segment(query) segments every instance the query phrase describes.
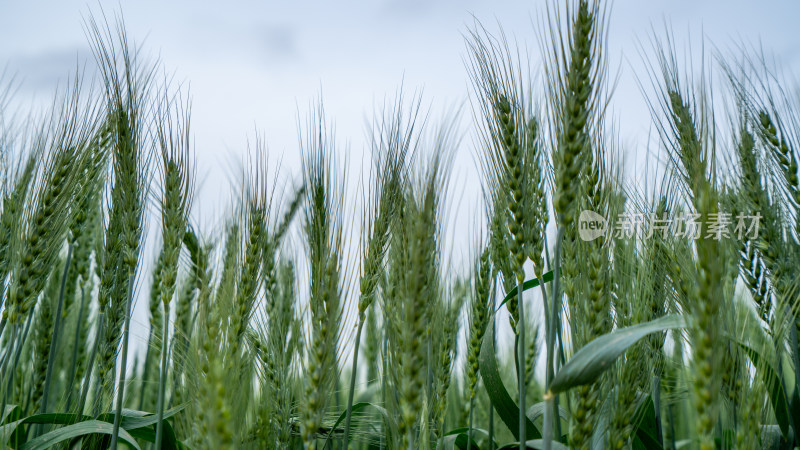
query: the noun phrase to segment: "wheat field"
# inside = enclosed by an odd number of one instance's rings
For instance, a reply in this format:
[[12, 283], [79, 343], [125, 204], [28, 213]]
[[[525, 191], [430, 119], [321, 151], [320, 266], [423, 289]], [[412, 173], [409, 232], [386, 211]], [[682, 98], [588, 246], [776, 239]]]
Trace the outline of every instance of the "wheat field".
[[[685, 63], [668, 29], [642, 46], [649, 73], [641, 80], [654, 131], [646, 150], [661, 164], [653, 181], [641, 186], [626, 179], [619, 128], [608, 111], [615, 78], [606, 56], [610, 6], [601, 0], [572, 0], [548, 3], [537, 33], [544, 63], [533, 65], [518, 42], [497, 26], [477, 24], [463, 32], [471, 91], [462, 113], [471, 118], [482, 194], [470, 247], [458, 253], [446, 250], [454, 155], [460, 136], [452, 118], [427, 115], [421, 95], [398, 94], [370, 121], [370, 171], [355, 218], [338, 138], [321, 99], [301, 114], [301, 170], [283, 187], [267, 166], [260, 140], [233, 183], [234, 200], [210, 224], [195, 221], [197, 182], [190, 89], [167, 80], [130, 40], [123, 21], [89, 16], [85, 25], [100, 79], [91, 83], [79, 69], [55, 95], [46, 114], [22, 118], [4, 107], [12, 86], [0, 79], [0, 310], [1, 448], [310, 449], [791, 449], [800, 446], [800, 190], [800, 91], [759, 50], [709, 51], [699, 68]], [[145, 292], [149, 324], [138, 324], [131, 319], [137, 292]]]

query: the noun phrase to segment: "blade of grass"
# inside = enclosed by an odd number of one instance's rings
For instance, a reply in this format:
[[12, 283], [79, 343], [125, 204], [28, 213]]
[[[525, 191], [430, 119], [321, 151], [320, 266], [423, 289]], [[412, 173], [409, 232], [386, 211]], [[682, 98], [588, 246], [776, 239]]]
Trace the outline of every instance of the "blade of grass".
[[[537, 278], [531, 279], [524, 282], [523, 287], [523, 292], [533, 288], [539, 286], [542, 281], [546, 283], [554, 280], [554, 271], [551, 270], [543, 274], [541, 280]], [[508, 293], [501, 302], [497, 305], [495, 309], [495, 313], [499, 311], [508, 301], [517, 296], [518, 288], [517, 286], [514, 286]]]
[[165, 392], [168, 369], [168, 339], [169, 311], [169, 303], [164, 303], [164, 315], [162, 335], [161, 362], [161, 374], [159, 382], [159, 387], [157, 404], [158, 418], [156, 425], [156, 440], [155, 444], [156, 450], [161, 450], [161, 444], [163, 437], [163, 416], [165, 396]]
[[68, 389], [65, 411], [70, 411], [71, 406], [75, 389], [74, 388], [75, 377], [77, 368], [78, 356], [80, 346], [85, 345], [85, 342], [81, 342], [81, 333], [85, 318], [84, 314], [86, 311], [85, 292], [85, 288], [82, 284], [81, 289], [81, 296], [73, 343], [73, 349], [68, 376], [67, 390]]
[[[787, 439], [789, 435], [790, 421], [793, 422], [793, 416], [790, 412], [787, 400], [788, 396], [784, 388], [778, 372], [767, 361], [762, 358], [756, 350], [735, 338], [729, 336], [730, 340], [741, 348], [751, 361], [754, 367], [758, 368], [758, 376], [762, 377], [766, 386], [771, 405], [782, 434]], [[792, 398], [797, 397], [797, 388]], [[790, 424], [796, 427], [797, 423]]]
[[[64, 301], [65, 288], [69, 272], [73, 249], [73, 247], [70, 243], [68, 250], [61, 282], [59, 296], [50, 346], [50, 355], [56, 355], [60, 333], [60, 325], [62, 317], [62, 312]], [[56, 358], [51, 356], [48, 361], [43, 390], [40, 413], [44, 413], [47, 411], [50, 387], [54, 365]], [[40, 426], [39, 433], [43, 430]]]
[[606, 370], [611, 367], [612, 363], [629, 347], [647, 335], [656, 332], [686, 327], [686, 323], [683, 317], [679, 315], [669, 315], [652, 321], [616, 330], [595, 339], [576, 353], [558, 373], [549, 388], [549, 392], [553, 395], [566, 391], [573, 387], [592, 383]]
[[[29, 441], [20, 446], [18, 450], [43, 450], [51, 448], [57, 444], [77, 437], [86, 436], [94, 434], [113, 434], [113, 425], [103, 421], [94, 420], [90, 420], [63, 427], [52, 431]], [[123, 429], [118, 432], [119, 437], [135, 450], [142, 450], [137, 442], [126, 430]]]
[[[369, 402], [360, 402], [352, 405], [351, 412], [352, 415], [369, 407], [377, 411], [386, 423], [390, 423], [394, 421], [389, 413], [385, 408]], [[328, 445], [333, 434], [341, 423], [346, 419], [348, 412], [344, 410], [338, 417], [336, 421], [331, 427], [329, 432], [327, 435], [323, 448], [327, 448]], [[389, 426], [390, 431], [395, 426]]]
[[124, 396], [127, 362], [128, 350], [128, 343], [130, 331], [131, 312], [131, 308], [133, 300], [134, 280], [135, 274], [131, 273], [128, 278], [128, 294], [126, 304], [122, 348], [122, 352], [120, 364], [120, 370], [117, 391], [117, 395], [115, 415], [112, 433], [111, 449], [116, 450], [122, 414], [122, 408]]
[[[487, 393], [492, 402], [494, 409], [509, 429], [516, 439], [519, 439], [520, 430], [518, 421], [519, 415], [519, 409], [503, 384], [500, 374], [497, 367], [496, 356], [496, 351], [493, 339], [484, 339], [481, 350], [479, 362], [480, 372]], [[526, 427], [526, 433], [529, 438], [536, 439], [541, 437], [540, 430], [527, 418]], [[494, 321], [490, 320], [487, 335], [490, 336], [494, 333]]]

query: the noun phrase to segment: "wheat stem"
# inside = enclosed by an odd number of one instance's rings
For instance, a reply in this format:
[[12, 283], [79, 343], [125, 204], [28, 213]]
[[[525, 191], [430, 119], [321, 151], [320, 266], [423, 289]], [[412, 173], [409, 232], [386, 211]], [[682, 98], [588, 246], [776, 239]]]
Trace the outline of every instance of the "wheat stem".
[[[98, 350], [99, 347], [104, 338], [104, 332], [105, 328], [104, 324], [105, 320], [105, 315], [102, 311], [98, 313], [96, 320], [98, 324], [95, 339], [87, 365], [87, 371], [86, 371], [81, 394], [78, 405], [78, 411], [80, 415], [84, 411], [85, 405], [88, 395], [93, 370], [95, 367], [95, 361]], [[99, 378], [96, 382], [100, 383]]]
[[130, 330], [131, 312], [135, 273], [130, 273], [128, 277], [128, 294], [126, 302], [125, 311], [124, 328], [122, 338], [122, 348], [119, 377], [117, 391], [117, 395], [112, 432], [111, 449], [116, 450], [120, 425], [121, 421], [124, 396], [126, 372], [127, 365], [128, 345]]
[[[558, 414], [557, 405], [554, 399], [556, 396], [549, 391], [550, 383], [555, 375], [554, 366], [554, 347], [556, 330], [552, 329], [555, 324], [560, 313], [558, 309], [560, 292], [560, 271], [561, 249], [565, 228], [562, 226], [558, 228], [556, 240], [554, 277], [553, 286], [553, 303], [551, 311], [552, 315], [549, 322], [551, 327], [546, 334], [547, 343], [546, 368], [548, 378], [546, 386], [543, 432], [543, 442], [545, 450], [552, 449], [553, 429], [553, 423], [560, 420]], [[558, 223], [564, 223], [560, 219]]]
[[68, 387], [68, 394], [66, 404], [65, 411], [70, 411], [71, 404], [73, 399], [74, 391], [74, 384], [77, 367], [79, 349], [85, 345], [85, 342], [81, 342], [81, 333], [83, 328], [84, 314], [86, 310], [85, 293], [85, 288], [81, 282], [81, 299], [76, 324], [73, 345], [73, 350], [71, 358], [67, 387]]
[[162, 333], [161, 362], [161, 369], [157, 405], [157, 416], [155, 446], [156, 450], [161, 450], [163, 437], [163, 422], [164, 404], [166, 384], [168, 372], [168, 347], [169, 319], [169, 302], [164, 302], [164, 317]]
[[527, 441], [526, 426], [527, 419], [525, 406], [526, 404], [526, 366], [525, 355], [526, 349], [525, 342], [526, 338], [525, 333], [526, 328], [524, 311], [523, 292], [524, 277], [518, 277], [517, 282], [519, 319], [518, 326], [518, 369], [519, 401], [519, 410], [520, 450], [525, 450], [526, 446], [525, 442]]
[[13, 363], [12, 363], [8, 388], [8, 396], [11, 397], [12, 389], [12, 384], [17, 371], [22, 351], [33, 321], [33, 314], [29, 314], [27, 318], [19, 340], [16, 343], [16, 349], [14, 355]]
[[[57, 351], [64, 300], [65, 288], [68, 276], [72, 256], [73, 246], [70, 244], [69, 246], [61, 281], [59, 296], [49, 352], [50, 357], [48, 358], [40, 411], [43, 415], [47, 410], [50, 387], [52, 379], [53, 368], [55, 364], [55, 356]], [[40, 425], [39, 429], [40, 433], [43, 427]]]
[[353, 400], [354, 400], [355, 383], [357, 374], [357, 367], [358, 355], [362, 331], [365, 321], [365, 317], [360, 317], [358, 323], [354, 346], [354, 352], [351, 373], [347, 407], [345, 429], [343, 441], [344, 448], [347, 448], [349, 441], [351, 421]]

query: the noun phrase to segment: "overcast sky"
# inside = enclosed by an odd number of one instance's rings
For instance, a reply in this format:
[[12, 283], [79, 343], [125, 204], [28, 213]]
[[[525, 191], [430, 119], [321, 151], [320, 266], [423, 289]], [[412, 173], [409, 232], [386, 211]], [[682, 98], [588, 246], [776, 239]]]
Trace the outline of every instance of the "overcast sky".
[[[431, 107], [433, 123], [451, 107], [463, 105], [463, 144], [456, 155], [454, 183], [459, 205], [453, 221], [461, 224], [460, 235], [467, 235], [481, 198], [475, 165], [468, 97], [470, 90], [465, 61], [464, 35], [477, 18], [492, 32], [501, 24], [507, 34], [528, 47], [535, 72], [541, 77], [538, 31], [546, 1], [538, 0], [521, 2], [461, 0], [359, 1], [314, 2], [302, 1], [251, 1], [221, 2], [149, 0], [103, 4], [109, 18], [122, 11], [130, 38], [143, 45], [144, 53], [159, 56], [165, 69], [190, 89], [198, 174], [202, 184], [196, 200], [196, 220], [224, 211], [231, 171], [258, 133], [265, 138], [273, 168], [280, 159], [285, 177], [298, 179], [298, 116], [304, 117], [314, 99], [321, 94], [329, 119], [335, 123], [340, 153], [348, 152], [352, 172], [362, 167], [366, 120], [385, 99], [393, 97], [402, 82], [406, 92], [423, 91], [423, 104]], [[637, 156], [633, 165], [626, 166], [629, 178], [641, 179], [642, 143], [650, 130], [650, 115], [635, 77], [648, 80], [640, 49], [652, 54], [648, 36], [654, 31], [663, 36], [666, 24], [673, 29], [680, 51], [689, 39], [697, 52], [703, 42], [728, 51], [740, 43], [762, 46], [790, 72], [800, 73], [800, 34], [797, 27], [800, 3], [794, 0], [770, 1], [724, 0], [617, 0], [612, 4], [609, 27], [609, 65], [618, 82], [611, 106], [626, 151]], [[22, 109], [48, 101], [57, 84], [73, 71], [76, 61], [92, 61], [83, 23], [90, 12], [99, 13], [98, 3], [79, 1], [3, 1], [0, 6], [0, 70], [15, 76], [18, 88], [13, 105]]]
[[[305, 115], [311, 102], [321, 93], [329, 118], [334, 121], [342, 151], [349, 142], [350, 159], [360, 162], [367, 119], [378, 104], [395, 93], [402, 82], [406, 91], [424, 90], [423, 102], [441, 115], [451, 106], [464, 104], [464, 127], [471, 125], [468, 107], [469, 81], [463, 62], [466, 55], [463, 36], [478, 18], [493, 32], [500, 22], [507, 33], [529, 48], [534, 67], [540, 62], [537, 26], [540, 22], [546, 1], [375, 1], [345, 2], [269, 1], [216, 2], [146, 1], [103, 4], [109, 17], [122, 10], [130, 37], [143, 44], [144, 53], [159, 55], [167, 72], [174, 73], [176, 81], [190, 85], [199, 173], [208, 177], [203, 184], [202, 201], [221, 202], [219, 185], [226, 182], [224, 170], [243, 153], [257, 131], [265, 137], [272, 161], [281, 159], [288, 172], [297, 167], [297, 115]], [[639, 49], [651, 50], [648, 35], [654, 30], [662, 36], [667, 22], [674, 31], [681, 49], [691, 33], [696, 52], [702, 39], [727, 50], [737, 43], [760, 44], [788, 68], [800, 68], [800, 34], [796, 28], [800, 2], [787, 0], [770, 2], [679, 0], [662, 1], [618, 0], [612, 4], [609, 28], [609, 62], [612, 74], [620, 70], [612, 107], [628, 151], [635, 151], [635, 143], [649, 131], [649, 115], [635, 77], [647, 77]], [[24, 105], [48, 99], [57, 83], [73, 70], [77, 60], [92, 60], [82, 22], [91, 11], [99, 12], [98, 4], [84, 1], [3, 2], [0, 9], [0, 65], [18, 80], [17, 102]], [[471, 139], [465, 139], [464, 151], [457, 155], [465, 162], [457, 165], [462, 179], [472, 176]]]

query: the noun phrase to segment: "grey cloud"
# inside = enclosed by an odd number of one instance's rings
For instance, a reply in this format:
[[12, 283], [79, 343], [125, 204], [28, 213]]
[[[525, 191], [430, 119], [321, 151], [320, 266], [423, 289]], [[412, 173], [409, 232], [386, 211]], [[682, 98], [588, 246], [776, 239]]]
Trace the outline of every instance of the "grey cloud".
[[258, 34], [260, 38], [260, 49], [265, 52], [266, 56], [283, 59], [292, 59], [298, 56], [297, 38], [295, 29], [287, 25], [259, 25]]
[[34, 54], [12, 55], [6, 59], [5, 64], [8, 73], [14, 75], [22, 90], [39, 91], [46, 91], [62, 84], [79, 69], [87, 77], [92, 77], [97, 71], [92, 54], [88, 47], [75, 47], [77, 48], [55, 50]]

